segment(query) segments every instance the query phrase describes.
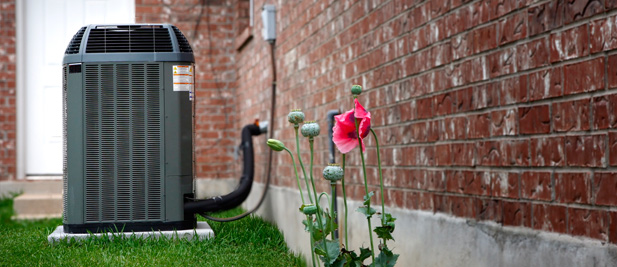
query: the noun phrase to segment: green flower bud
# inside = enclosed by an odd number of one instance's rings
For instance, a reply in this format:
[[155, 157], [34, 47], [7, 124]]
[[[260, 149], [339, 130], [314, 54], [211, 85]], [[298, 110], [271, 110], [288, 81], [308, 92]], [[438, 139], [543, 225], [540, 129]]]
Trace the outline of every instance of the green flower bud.
[[301, 132], [304, 137], [313, 137], [318, 136], [320, 132], [320, 128], [318, 124], [314, 121], [307, 121], [301, 128]]
[[317, 213], [317, 207], [314, 205], [310, 204], [308, 205], [304, 205], [299, 209], [306, 215], [312, 215]]
[[293, 109], [288, 115], [288, 120], [290, 123], [297, 124], [301, 123], [304, 121], [305, 117], [304, 113], [299, 109]]
[[351, 93], [354, 95], [360, 95], [362, 92], [362, 87], [359, 85], [353, 85], [351, 89]]
[[335, 182], [342, 179], [344, 174], [344, 172], [342, 168], [337, 164], [330, 164], [330, 165], [324, 168], [323, 173], [324, 178], [332, 182]]
[[272, 150], [277, 151], [281, 151], [285, 149], [285, 145], [280, 141], [275, 139], [268, 139], [267, 142], [267, 144]]

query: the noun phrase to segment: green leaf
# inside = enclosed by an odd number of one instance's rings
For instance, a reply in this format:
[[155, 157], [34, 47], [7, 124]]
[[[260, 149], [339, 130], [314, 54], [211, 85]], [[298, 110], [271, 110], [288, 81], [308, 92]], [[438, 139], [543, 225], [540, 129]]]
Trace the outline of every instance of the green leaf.
[[338, 229], [338, 226], [334, 221], [330, 215], [331, 214], [324, 214], [324, 216], [325, 220], [323, 221], [324, 227], [324, 233], [327, 235], [331, 234], [333, 232], [337, 229]]
[[372, 208], [369, 209], [369, 208], [365, 206], [357, 208], [357, 211], [363, 214], [368, 218], [369, 218], [374, 214], [376, 213], [376, 210]]
[[305, 220], [302, 221], [302, 223], [305, 227], [305, 231], [309, 232], [312, 236], [314, 241], [315, 240], [319, 240], [322, 239], [323, 235], [323, 233], [320, 228], [318, 223], [315, 219], [314, 221], [312, 216], [308, 217], [312, 220], [312, 229], [309, 221]]
[[345, 255], [346, 262], [345, 263], [345, 267], [361, 267], [362, 265], [362, 263], [355, 260], [353, 259], [357, 259], [357, 256], [353, 251]]
[[361, 252], [359, 257], [358, 258], [359, 260], [363, 261], [371, 256], [371, 250], [368, 248], [360, 248], [360, 252]]
[[375, 258], [375, 262], [372, 266], [387, 267], [393, 267], [396, 263], [397, 260], [399, 256], [399, 254], [393, 254], [388, 248], [384, 246], [377, 258]]
[[313, 240], [321, 240], [323, 237], [323, 232], [316, 226], [318, 225], [314, 225], [313, 228], [312, 237], [313, 235]]
[[336, 259], [335, 262], [330, 265], [332, 267], [341, 267], [345, 266], [347, 262], [345, 258], [344, 257], [340, 257]]
[[[317, 255], [320, 255], [320, 259], [327, 265], [331, 265], [332, 264], [336, 261], [339, 256], [340, 252], [339, 244], [338, 240], [334, 239], [336, 240], [326, 240], [325, 246], [324, 244], [324, 240], [319, 240], [321, 241], [316, 242], [315, 246], [315, 250], [314, 250]], [[330, 262], [327, 262], [326, 255], [326, 251], [327, 249], [327, 253], [329, 261]]]
[[388, 213], [385, 213], [380, 216], [383, 218], [385, 218], [385, 222], [384, 225], [389, 226], [391, 226], [393, 229], [395, 225], [394, 222], [397, 219], [394, 217], [392, 217], [392, 215]]
[[374, 232], [377, 234], [378, 238], [383, 239], [390, 240], [394, 240], [394, 239], [391, 234], [393, 232], [394, 228], [395, 227], [387, 226], [379, 226], [374, 229]]
[[365, 205], [369, 205], [370, 204], [370, 200], [373, 195], [374, 197], [374, 192], [372, 191], [368, 193], [368, 197], [366, 194], [363, 198], [364, 200], [363, 204]]
[[370, 249], [366, 248], [360, 248], [360, 252], [361, 252], [359, 256], [353, 251], [348, 252], [345, 256], [346, 260], [346, 262], [345, 266], [348, 267], [360, 267], [364, 266], [363, 261], [371, 256], [371, 252]]
[[393, 222], [397, 219], [394, 217], [389, 213], [384, 213], [380, 216], [385, 217], [385, 221], [388, 222]]
[[346, 256], [346, 258], [345, 267], [362, 267], [364, 266], [362, 262], [363, 261], [355, 260], [351, 260], [352, 256]]
[[[305, 231], [309, 232], [309, 233], [311, 232], [310, 223], [309, 221], [305, 219], [305, 220], [302, 221], [302, 223], [305, 227]], [[312, 222], [312, 217], [310, 217], [309, 218]]]

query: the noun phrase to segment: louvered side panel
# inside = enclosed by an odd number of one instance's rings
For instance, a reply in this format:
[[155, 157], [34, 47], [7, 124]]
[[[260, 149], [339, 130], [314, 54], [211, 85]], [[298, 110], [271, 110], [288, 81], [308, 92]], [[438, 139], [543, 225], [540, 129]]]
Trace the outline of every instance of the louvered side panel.
[[100, 212], [102, 203], [101, 192], [101, 179], [102, 175], [100, 158], [101, 144], [101, 131], [100, 127], [101, 115], [101, 104], [99, 100], [101, 95], [99, 65], [85, 65], [85, 90], [84, 95], [85, 99], [84, 103], [85, 117], [85, 172], [85, 192], [86, 208], [85, 210], [86, 222], [98, 222], [102, 219]]
[[146, 90], [145, 69], [143, 64], [133, 65], [131, 72], [131, 99], [132, 108], [130, 117], [130, 121], [133, 127], [132, 134], [133, 132], [132, 157], [132, 164], [139, 168], [133, 168], [131, 173], [132, 181], [131, 193], [133, 197], [133, 202], [134, 208], [132, 211], [132, 217], [142, 220], [147, 218], [146, 213], [147, 208], [145, 199], [147, 190], [145, 183], [147, 166], [146, 164], [148, 147], [146, 146], [144, 125], [145, 115], [145, 106], [146, 98], [144, 94]]
[[86, 218], [88, 222], [158, 221], [162, 220], [161, 213], [162, 204], [161, 187], [162, 182], [161, 167], [161, 155], [162, 127], [160, 97], [160, 64], [103, 64], [101, 65], [87, 65], [86, 70], [86, 173]]
[[116, 119], [116, 103], [117, 98], [115, 94], [115, 86], [114, 64], [102, 64], [100, 67], [101, 115], [100, 119], [101, 139], [100, 161], [101, 167], [101, 190], [102, 202], [101, 221], [115, 221], [115, 210], [117, 206], [116, 199], [116, 152], [117, 130], [119, 126]]
[[161, 156], [162, 152], [161, 149], [163, 129], [162, 125], [161, 102], [159, 99], [161, 96], [161, 78], [162, 74], [161, 65], [157, 64], [148, 64], [146, 67], [145, 102], [145, 128], [146, 156], [146, 167], [147, 199], [148, 206], [147, 213], [149, 218], [159, 218], [163, 219], [162, 208], [163, 195], [162, 192], [163, 177], [161, 166], [163, 160]]
[[130, 205], [133, 197], [131, 192], [132, 182], [131, 172], [132, 168], [131, 160], [132, 158], [132, 138], [130, 122], [131, 112], [131, 96], [129, 64], [118, 64], [116, 67], [117, 71], [116, 80], [117, 84], [116, 91], [116, 114], [117, 118], [116, 123], [116, 137], [118, 140], [114, 149], [117, 151], [117, 201], [119, 205], [117, 207], [117, 219], [123, 221], [131, 220], [131, 217], [133, 205]]

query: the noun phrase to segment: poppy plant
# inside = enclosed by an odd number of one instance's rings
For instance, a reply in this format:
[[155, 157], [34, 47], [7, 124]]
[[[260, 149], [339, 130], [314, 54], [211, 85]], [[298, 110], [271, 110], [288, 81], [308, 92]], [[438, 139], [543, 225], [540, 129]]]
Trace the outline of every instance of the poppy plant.
[[[336, 122], [335, 126], [333, 128], [333, 141], [341, 153], [345, 154], [350, 151], [358, 145], [358, 135], [356, 131], [356, 120], [359, 120], [359, 136], [363, 139], [367, 136], [370, 131], [370, 126], [371, 114], [361, 105], [357, 99], [355, 99], [355, 108], [344, 113], [334, 117]], [[362, 151], [365, 151], [364, 143], [361, 139]]]
[[[321, 260], [325, 266], [353, 265], [364, 266], [394, 266], [399, 256], [389, 249], [386, 242], [394, 239], [392, 234], [395, 228], [394, 221], [397, 219], [385, 211], [384, 186], [379, 149], [379, 144], [376, 133], [371, 129], [371, 115], [360, 103], [357, 98], [362, 92], [362, 86], [354, 85], [351, 89], [354, 99], [354, 105], [353, 109], [334, 117], [336, 122], [334, 127], [332, 140], [342, 154], [342, 165], [328, 165], [323, 172], [324, 178], [330, 182], [331, 188], [331, 195], [325, 192], [317, 195], [313, 174], [314, 147], [315, 137], [319, 135], [319, 126], [315, 121], [304, 122], [304, 114], [298, 110], [293, 110], [288, 116], [289, 121], [294, 125], [296, 140], [297, 155], [304, 174], [309, 200], [305, 201], [293, 155], [280, 141], [271, 139], [266, 143], [275, 151], [286, 150], [291, 157], [302, 202], [300, 210], [307, 218], [302, 222], [309, 234], [313, 267], [321, 265], [317, 261]], [[345, 186], [345, 164], [346, 154], [357, 146], [362, 147], [359, 151], [365, 192], [362, 205], [355, 210], [366, 217], [369, 234], [370, 248], [360, 248], [360, 256], [354, 252], [349, 250], [348, 235], [348, 209]], [[381, 212], [371, 206], [371, 200], [376, 192], [369, 192], [369, 188], [364, 153], [365, 148], [364, 139], [369, 133], [373, 133], [379, 176], [379, 186], [381, 198]], [[335, 194], [338, 180], [342, 191], [344, 216], [344, 237], [344, 245], [335, 234], [336, 229], [334, 207]], [[310, 155], [309, 175], [307, 175], [301, 160], [300, 145], [298, 137], [299, 128], [303, 136], [307, 137], [309, 143]], [[327, 199], [331, 210], [320, 208], [320, 200], [324, 195]], [[375, 215], [381, 217], [381, 226], [372, 227], [371, 219]], [[373, 239], [374, 234], [383, 241], [379, 244], [378, 251], [375, 250]], [[373, 264], [364, 265], [364, 261], [370, 257]], [[304, 125], [300, 126], [303, 121]]]

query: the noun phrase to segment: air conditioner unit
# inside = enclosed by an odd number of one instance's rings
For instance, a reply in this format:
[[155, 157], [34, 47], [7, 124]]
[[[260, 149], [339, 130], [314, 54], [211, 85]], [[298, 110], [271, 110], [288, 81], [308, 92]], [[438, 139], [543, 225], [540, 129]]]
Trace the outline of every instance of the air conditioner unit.
[[187, 229], [195, 227], [195, 216], [184, 212], [184, 200], [193, 193], [192, 122], [192, 97], [194, 82], [194, 58], [192, 50], [185, 36], [174, 26], [167, 24], [139, 24], [135, 25], [89, 25], [80, 29], [70, 41], [63, 60], [64, 138], [64, 231], [68, 233], [79, 233], [123, 230], [128, 231]]

